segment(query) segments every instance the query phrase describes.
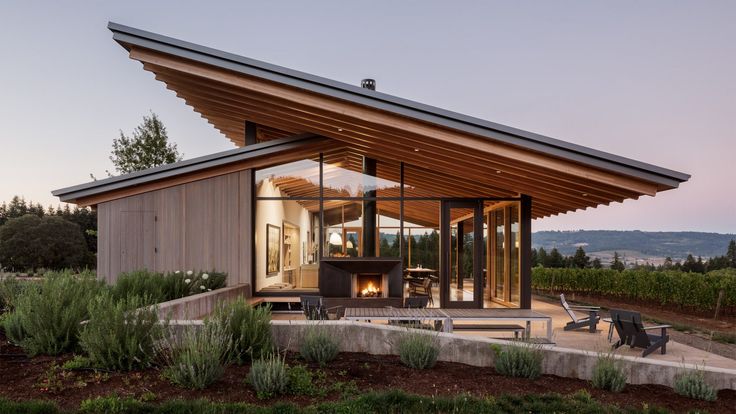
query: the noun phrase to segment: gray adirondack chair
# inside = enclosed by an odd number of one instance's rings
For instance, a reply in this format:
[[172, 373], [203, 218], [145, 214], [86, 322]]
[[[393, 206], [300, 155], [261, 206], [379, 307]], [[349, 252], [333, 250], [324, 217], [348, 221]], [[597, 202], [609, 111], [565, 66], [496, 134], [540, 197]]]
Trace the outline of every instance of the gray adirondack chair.
[[[597, 332], [596, 331], [597, 324], [601, 318], [598, 314], [600, 311], [600, 307], [588, 306], [581, 306], [569, 305], [566, 301], [564, 294], [560, 294], [561, 303], [563, 307], [572, 320], [565, 325], [564, 330], [567, 331], [584, 328], [588, 328], [591, 333]], [[580, 318], [575, 312], [576, 311], [587, 312], [589, 316]]]
[[[666, 354], [666, 345], [669, 340], [667, 333], [667, 329], [672, 327], [669, 325], [661, 325], [646, 327], [643, 326], [640, 313], [631, 311], [611, 309], [611, 318], [614, 326], [619, 336], [619, 340], [612, 346], [615, 349], [623, 345], [628, 345], [632, 348], [643, 348], [642, 357], [645, 357], [659, 348], [661, 354]], [[659, 335], [648, 333], [652, 330], [660, 330]]]

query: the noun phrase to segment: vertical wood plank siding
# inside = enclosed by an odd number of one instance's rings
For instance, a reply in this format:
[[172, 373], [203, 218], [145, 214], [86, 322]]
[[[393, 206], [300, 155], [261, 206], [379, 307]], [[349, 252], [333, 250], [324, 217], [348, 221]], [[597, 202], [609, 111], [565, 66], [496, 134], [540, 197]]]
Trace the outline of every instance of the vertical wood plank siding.
[[101, 203], [97, 206], [98, 212], [98, 277], [113, 284], [121, 272], [146, 269], [164, 272], [180, 270], [214, 270], [228, 272], [228, 284], [251, 283], [250, 253], [252, 248], [252, 235], [251, 170], [246, 170]]

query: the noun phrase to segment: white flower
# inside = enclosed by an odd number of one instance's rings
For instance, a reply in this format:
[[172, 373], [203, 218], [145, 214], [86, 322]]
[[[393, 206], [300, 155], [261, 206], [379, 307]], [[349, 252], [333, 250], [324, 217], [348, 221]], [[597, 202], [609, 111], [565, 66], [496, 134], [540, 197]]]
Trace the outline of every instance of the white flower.
[[203, 280], [207, 280], [209, 277], [209, 276], [207, 273], [203, 273], [201, 277], [202, 277]]
[[203, 285], [201, 285], [200, 288], [201, 290], [205, 290], [207, 288]]
[[191, 283], [191, 279], [188, 278], [183, 281], [187, 284]]
[[180, 274], [181, 272], [182, 271], [178, 270], [174, 273], [176, 274]]
[[194, 271], [190, 270], [185, 273], [189, 276], [190, 276], [194, 273], [192, 272]]
[[207, 289], [208, 292], [212, 291], [212, 289]]

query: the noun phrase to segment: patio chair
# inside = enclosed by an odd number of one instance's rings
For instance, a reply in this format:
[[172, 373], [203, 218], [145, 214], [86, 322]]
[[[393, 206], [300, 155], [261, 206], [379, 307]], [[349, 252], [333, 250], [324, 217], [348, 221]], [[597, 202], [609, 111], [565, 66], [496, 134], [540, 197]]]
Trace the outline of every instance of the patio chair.
[[[640, 313], [631, 311], [611, 309], [611, 317], [614, 326], [619, 336], [619, 340], [613, 345], [613, 350], [623, 345], [629, 345], [630, 348], [643, 348], [642, 357], [645, 357], [659, 348], [661, 354], [666, 354], [666, 345], [669, 340], [666, 329], [672, 327], [669, 325], [661, 325], [648, 327], [644, 327], [642, 322]], [[660, 335], [651, 334], [646, 331], [660, 329]]]
[[[568, 331], [587, 327], [591, 333], [597, 332], [596, 331], [597, 324], [601, 318], [598, 314], [600, 311], [600, 307], [588, 306], [581, 306], [569, 305], [566, 301], [564, 294], [560, 294], [561, 303], [563, 307], [572, 320], [565, 325], [564, 330]], [[578, 311], [588, 312], [588, 316], [580, 319], [575, 313], [576, 309]]]
[[307, 320], [329, 320], [331, 312], [335, 314], [335, 319], [340, 319], [343, 306], [325, 307], [322, 296], [310, 295], [301, 295], [300, 300], [303, 312]]
[[433, 305], [432, 288], [432, 278], [428, 277], [422, 280], [421, 282], [417, 281], [410, 281], [409, 286], [409, 290], [410, 296], [424, 296], [428, 298], [429, 305]]

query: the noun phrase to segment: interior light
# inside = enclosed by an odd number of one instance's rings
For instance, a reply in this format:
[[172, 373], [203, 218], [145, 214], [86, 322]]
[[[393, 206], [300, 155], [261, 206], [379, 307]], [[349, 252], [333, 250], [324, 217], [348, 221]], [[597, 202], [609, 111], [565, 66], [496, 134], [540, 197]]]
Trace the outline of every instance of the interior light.
[[501, 174], [501, 170], [496, 170], [497, 175], [498, 174]]
[[348, 240], [346, 243], [346, 248], [348, 249], [352, 249], [354, 247], [352, 241]]
[[342, 239], [339, 233], [331, 233], [329, 239], [329, 244], [334, 245], [342, 245]]
[[414, 149], [415, 152], [419, 152], [420, 150], [417, 148]]

